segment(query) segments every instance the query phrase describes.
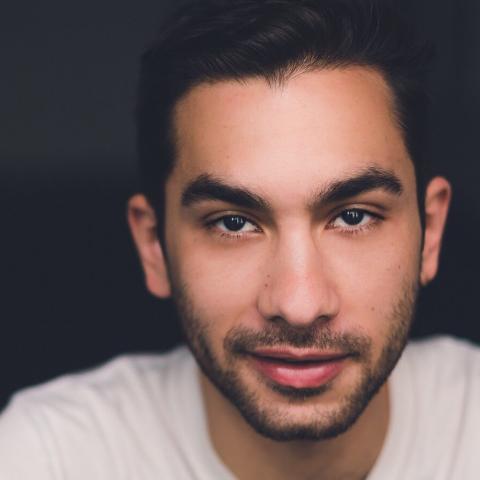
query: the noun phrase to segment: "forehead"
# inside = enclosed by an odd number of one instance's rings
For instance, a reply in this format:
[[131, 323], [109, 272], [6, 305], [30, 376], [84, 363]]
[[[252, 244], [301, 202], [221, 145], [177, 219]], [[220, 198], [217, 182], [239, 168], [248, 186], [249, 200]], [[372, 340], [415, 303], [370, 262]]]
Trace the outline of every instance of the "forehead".
[[295, 194], [302, 185], [302, 190], [317, 189], [321, 183], [375, 166], [395, 172], [407, 182], [414, 182], [413, 166], [406, 150], [401, 129], [395, 118], [391, 91], [381, 75], [373, 70], [361, 67], [316, 70], [295, 75], [280, 86], [269, 85], [264, 79], [249, 79], [242, 81], [227, 81], [197, 86], [178, 103], [174, 117], [177, 145], [177, 160], [172, 176], [181, 182], [205, 173], [251, 186], [272, 195], [279, 192]]

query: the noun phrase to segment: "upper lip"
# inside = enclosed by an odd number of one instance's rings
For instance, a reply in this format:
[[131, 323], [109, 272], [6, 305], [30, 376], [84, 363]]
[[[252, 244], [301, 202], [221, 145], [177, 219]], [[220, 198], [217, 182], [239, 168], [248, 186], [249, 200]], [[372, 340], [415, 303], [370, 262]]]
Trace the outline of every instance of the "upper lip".
[[288, 349], [276, 349], [266, 348], [264, 349], [257, 349], [251, 352], [251, 354], [258, 357], [271, 358], [282, 360], [295, 361], [301, 362], [308, 361], [324, 361], [341, 359], [348, 356], [348, 353], [343, 352], [323, 351], [296, 351]]

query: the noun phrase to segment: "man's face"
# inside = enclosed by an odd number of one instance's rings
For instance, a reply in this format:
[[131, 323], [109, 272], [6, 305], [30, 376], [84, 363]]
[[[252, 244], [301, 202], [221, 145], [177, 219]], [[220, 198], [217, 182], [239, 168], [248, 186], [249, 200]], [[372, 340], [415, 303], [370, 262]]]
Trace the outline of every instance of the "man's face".
[[382, 77], [374, 71], [359, 67], [315, 71], [294, 76], [282, 86], [270, 86], [262, 79], [197, 86], [178, 104], [175, 116], [178, 156], [174, 170], [167, 183], [165, 229], [169, 279], [190, 346], [205, 375], [239, 410], [258, 432], [275, 439], [330, 438], [350, 427], [385, 380], [404, 348], [412, 318], [420, 271], [421, 230], [418, 212], [414, 169], [393, 113], [391, 94]]

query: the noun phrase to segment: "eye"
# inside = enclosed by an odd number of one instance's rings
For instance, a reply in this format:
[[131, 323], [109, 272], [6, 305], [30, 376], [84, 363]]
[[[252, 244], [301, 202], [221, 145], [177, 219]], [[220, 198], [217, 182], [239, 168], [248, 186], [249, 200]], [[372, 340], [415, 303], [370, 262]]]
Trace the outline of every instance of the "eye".
[[258, 231], [258, 227], [247, 219], [248, 218], [238, 215], [228, 215], [217, 219], [211, 222], [210, 226], [214, 227], [225, 233], [243, 233], [254, 232]]
[[337, 228], [341, 230], [345, 230], [356, 231], [370, 226], [376, 223], [380, 219], [378, 215], [373, 214], [361, 209], [352, 208], [344, 210], [338, 215], [334, 219], [331, 224], [332, 228]]

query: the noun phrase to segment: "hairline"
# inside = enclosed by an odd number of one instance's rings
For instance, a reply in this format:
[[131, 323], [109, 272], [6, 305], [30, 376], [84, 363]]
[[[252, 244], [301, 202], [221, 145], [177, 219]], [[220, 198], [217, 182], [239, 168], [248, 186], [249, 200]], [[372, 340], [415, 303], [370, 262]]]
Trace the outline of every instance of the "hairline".
[[406, 132], [401, 120], [401, 115], [398, 108], [398, 100], [394, 88], [391, 84], [387, 74], [380, 66], [365, 62], [345, 61], [331, 62], [321, 61], [306, 63], [299, 60], [298, 65], [287, 65], [278, 69], [278, 75], [274, 72], [270, 75], [259, 75], [226, 76], [215, 78], [203, 78], [192, 84], [177, 98], [170, 109], [168, 117], [168, 127], [167, 138], [171, 145], [172, 158], [169, 170], [164, 178], [164, 186], [178, 164], [178, 154], [180, 147], [180, 138], [177, 120], [178, 110], [182, 104], [193, 91], [204, 86], [213, 86], [224, 83], [236, 83], [246, 86], [250, 81], [263, 80], [269, 88], [285, 88], [289, 81], [303, 74], [318, 71], [359, 69], [377, 74], [386, 90], [389, 106], [388, 110], [395, 125], [399, 131], [408, 157], [414, 168], [416, 187], [418, 183], [416, 163], [409, 150], [406, 136]]

